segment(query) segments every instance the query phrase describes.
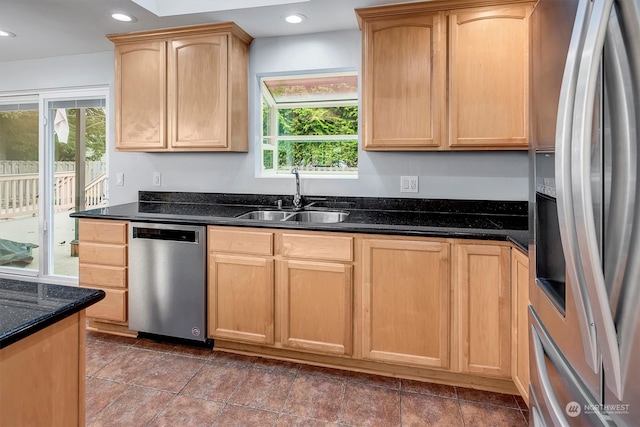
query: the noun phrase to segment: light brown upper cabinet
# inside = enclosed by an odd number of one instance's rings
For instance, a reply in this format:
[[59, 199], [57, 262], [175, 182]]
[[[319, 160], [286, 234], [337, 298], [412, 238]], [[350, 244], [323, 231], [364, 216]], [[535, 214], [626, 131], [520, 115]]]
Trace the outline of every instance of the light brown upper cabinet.
[[115, 43], [116, 150], [123, 151], [248, 151], [248, 51], [252, 38], [233, 23], [216, 24], [107, 36]]
[[442, 13], [429, 13], [381, 20], [363, 21], [362, 28], [364, 36], [363, 49], [363, 146], [365, 150], [394, 150], [439, 149], [443, 140], [441, 131], [444, 125], [445, 91], [445, 45], [443, 27], [444, 17]]
[[381, 6], [356, 10], [363, 36], [362, 93], [362, 142], [364, 150], [408, 151], [427, 150], [503, 150], [528, 149], [528, 123], [529, 17], [532, 3], [518, 0], [450, 0]]
[[528, 128], [529, 44], [528, 17], [531, 11], [530, 6], [495, 7], [457, 11], [449, 15], [449, 147], [455, 149], [528, 149]]

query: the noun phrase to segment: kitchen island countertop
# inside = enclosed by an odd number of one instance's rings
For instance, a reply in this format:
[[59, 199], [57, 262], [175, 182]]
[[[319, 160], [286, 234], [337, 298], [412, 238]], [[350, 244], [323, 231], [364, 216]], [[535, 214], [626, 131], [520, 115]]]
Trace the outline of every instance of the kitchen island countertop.
[[0, 279], [0, 349], [4, 348], [100, 301], [105, 295], [104, 291], [70, 286], [47, 284], [6, 279]]

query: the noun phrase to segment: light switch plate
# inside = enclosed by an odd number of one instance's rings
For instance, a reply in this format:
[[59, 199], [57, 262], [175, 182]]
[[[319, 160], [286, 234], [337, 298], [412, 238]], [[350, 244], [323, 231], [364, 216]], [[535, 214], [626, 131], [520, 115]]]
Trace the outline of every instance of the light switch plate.
[[153, 175], [153, 186], [161, 186], [161, 173], [159, 172], [154, 172]]
[[124, 173], [121, 172], [116, 174], [116, 185], [121, 186], [125, 185], [124, 184]]
[[418, 176], [401, 176], [401, 181], [400, 190], [401, 192], [410, 193], [417, 193], [418, 191]]

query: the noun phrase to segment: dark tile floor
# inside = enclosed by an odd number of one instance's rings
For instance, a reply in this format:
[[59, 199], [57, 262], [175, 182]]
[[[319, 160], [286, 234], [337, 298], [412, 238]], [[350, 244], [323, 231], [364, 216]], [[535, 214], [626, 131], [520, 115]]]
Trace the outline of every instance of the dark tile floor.
[[526, 426], [528, 417], [526, 405], [520, 397], [449, 386], [337, 370], [176, 345], [158, 343], [150, 340], [125, 338], [89, 332], [87, 336], [86, 419], [88, 426], [313, 426]]

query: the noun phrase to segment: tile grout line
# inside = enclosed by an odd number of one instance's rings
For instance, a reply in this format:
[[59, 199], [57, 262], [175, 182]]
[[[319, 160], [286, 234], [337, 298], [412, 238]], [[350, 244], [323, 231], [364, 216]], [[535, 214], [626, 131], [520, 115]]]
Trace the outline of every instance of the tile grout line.
[[284, 400], [282, 407], [274, 424], [275, 427], [283, 414], [287, 414], [284, 410], [285, 408], [292, 391], [293, 387], [295, 383], [298, 378], [299, 369], [297, 367], [295, 373], [293, 376], [294, 378], [290, 385], [286, 398]]
[[346, 392], [348, 384], [349, 383], [345, 380], [342, 384], [342, 394], [340, 406], [337, 416], [337, 423], [340, 424], [347, 424], [346, 421], [342, 421], [342, 416], [345, 404], [346, 396]]
[[[193, 379], [204, 367], [207, 363], [203, 363], [202, 365], [191, 377], [182, 387], [179, 391], [174, 394], [173, 398], [168, 401], [156, 414], [148, 424], [150, 427], [153, 423], [166, 409], [173, 401], [177, 399], [178, 396], [182, 396], [180, 394]], [[182, 397], [187, 397], [186, 395]], [[163, 390], [166, 391], [168, 390]]]
[[[402, 420], [403, 410], [402, 411], [403, 405], [403, 396], [401, 388], [398, 390], [399, 398], [399, 426], [402, 426], [403, 424]], [[400, 387], [402, 387], [402, 384], [400, 384]]]

